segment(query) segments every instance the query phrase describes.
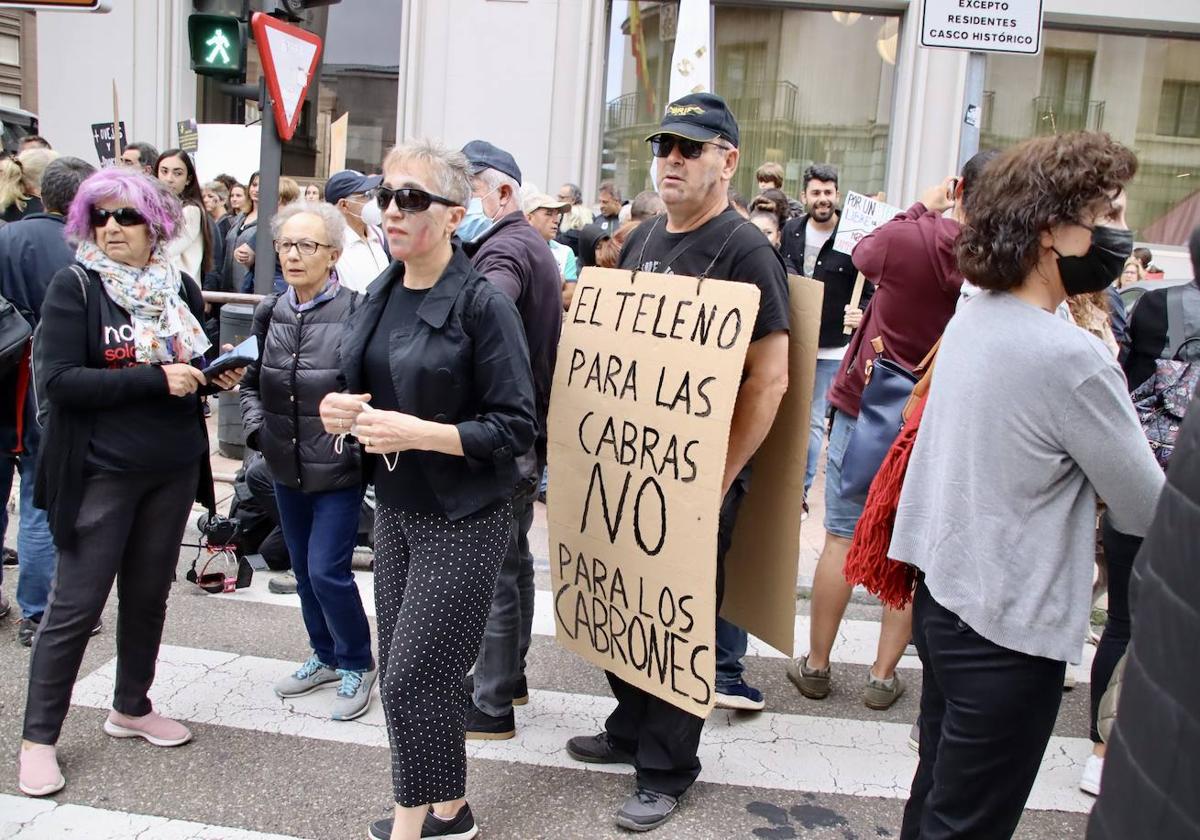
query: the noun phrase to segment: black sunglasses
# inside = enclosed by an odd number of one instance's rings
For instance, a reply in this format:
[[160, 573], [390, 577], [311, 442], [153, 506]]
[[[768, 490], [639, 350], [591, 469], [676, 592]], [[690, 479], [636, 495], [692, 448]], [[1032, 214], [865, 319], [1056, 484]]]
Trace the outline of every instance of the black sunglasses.
[[393, 189], [383, 186], [378, 186], [371, 192], [381, 211], [386, 211], [394, 199], [399, 209], [404, 212], [422, 212], [428, 210], [432, 203], [436, 203], [448, 206], [461, 206], [459, 202], [416, 188], [405, 188]]
[[701, 156], [706, 145], [712, 145], [728, 151], [730, 147], [711, 141], [698, 141], [667, 134], [660, 134], [649, 138], [652, 153], [655, 158], [668, 158], [677, 146], [684, 159], [697, 159]]
[[89, 218], [91, 226], [97, 228], [105, 226], [111, 216], [122, 228], [147, 224], [147, 220], [140, 212], [133, 208], [127, 207], [118, 208], [114, 210], [107, 210], [93, 207], [90, 211]]

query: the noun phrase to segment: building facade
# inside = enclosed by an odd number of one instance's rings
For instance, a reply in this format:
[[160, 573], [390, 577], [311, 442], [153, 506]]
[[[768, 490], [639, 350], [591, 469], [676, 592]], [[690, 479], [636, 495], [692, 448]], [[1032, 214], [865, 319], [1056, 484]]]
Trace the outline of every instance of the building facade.
[[[305, 25], [325, 38], [321, 75], [306, 100], [297, 137], [285, 150], [285, 173], [304, 179], [327, 176], [328, 125], [349, 112], [347, 166], [374, 169], [396, 137], [437, 136], [456, 146], [483, 137], [513, 152], [529, 181], [553, 192], [563, 180], [579, 183], [590, 201], [600, 180], [611, 177], [630, 195], [649, 186], [649, 152], [643, 141], [665, 104], [679, 6], [672, 0], [347, 0], [310, 11]], [[815, 161], [839, 166], [843, 189], [884, 194], [900, 206], [957, 169], [968, 53], [920, 47], [920, 2], [904, 0], [711, 0], [713, 89], [729, 100], [741, 123], [743, 164], [735, 186], [750, 194], [754, 167], [770, 159], [784, 165], [788, 193], [798, 193], [803, 169]], [[1037, 56], [993, 55], [987, 57], [980, 125], [983, 146], [1003, 146], [1030, 136], [1085, 127], [1107, 131], [1136, 150], [1142, 165], [1130, 192], [1130, 221], [1141, 240], [1177, 244], [1200, 219], [1200, 3], [1171, 0], [1045, 0], [1045, 32]], [[175, 144], [176, 121], [241, 122], [259, 116], [188, 71], [185, 18], [192, 11], [238, 11], [241, 0], [126, 0], [107, 15], [38, 13], [37, 101], [43, 132], [59, 148], [92, 158], [90, 124], [111, 118], [111, 85], [115, 78], [130, 136], [164, 147]], [[94, 49], [69, 49], [74, 44], [100, 45], [110, 60], [98, 66]]]

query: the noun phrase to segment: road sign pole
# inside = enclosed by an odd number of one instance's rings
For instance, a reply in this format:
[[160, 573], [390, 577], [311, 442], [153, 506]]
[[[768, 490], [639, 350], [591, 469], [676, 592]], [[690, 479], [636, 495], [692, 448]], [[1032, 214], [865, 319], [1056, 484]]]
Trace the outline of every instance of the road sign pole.
[[979, 151], [984, 89], [984, 79], [986, 67], [986, 56], [984, 52], [973, 51], [968, 54], [966, 80], [962, 116], [958, 162], [959, 173], [967, 161]]
[[274, 106], [264, 77], [260, 80], [259, 101], [261, 120], [261, 141], [260, 152], [258, 220], [255, 241], [255, 273], [254, 292], [260, 294], [270, 294], [273, 289], [275, 270], [275, 256], [271, 231], [271, 221], [277, 210], [282, 157], [282, 146], [277, 131], [273, 112]]

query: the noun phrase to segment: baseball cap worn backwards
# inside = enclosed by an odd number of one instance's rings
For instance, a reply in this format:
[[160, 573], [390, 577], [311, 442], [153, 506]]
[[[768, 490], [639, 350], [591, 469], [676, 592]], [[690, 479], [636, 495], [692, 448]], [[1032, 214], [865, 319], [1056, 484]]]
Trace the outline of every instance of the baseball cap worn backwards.
[[737, 122], [724, 100], [719, 96], [709, 93], [697, 93], [684, 96], [667, 105], [658, 130], [647, 138], [660, 134], [669, 134], [700, 142], [710, 142], [719, 138], [726, 140], [736, 148], [739, 144], [739, 130]]
[[489, 168], [500, 172], [514, 179], [519, 185], [522, 181], [521, 172], [513, 156], [489, 142], [481, 140], [475, 140], [466, 144], [461, 151], [466, 157], [473, 173]]

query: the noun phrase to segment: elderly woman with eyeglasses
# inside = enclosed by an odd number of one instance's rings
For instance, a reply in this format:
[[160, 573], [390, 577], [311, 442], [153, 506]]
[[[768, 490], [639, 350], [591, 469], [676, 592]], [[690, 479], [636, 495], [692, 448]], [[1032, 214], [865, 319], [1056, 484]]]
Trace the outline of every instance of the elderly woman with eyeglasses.
[[536, 426], [531, 368], [522, 326], [514, 304], [475, 270], [453, 237], [471, 193], [466, 157], [424, 140], [395, 147], [383, 162], [384, 182], [376, 191], [392, 256], [398, 260], [372, 283], [342, 347], [347, 393], [330, 393], [320, 407], [325, 429], [332, 434], [353, 434], [370, 457], [378, 503], [375, 546], [375, 585], [382, 698], [392, 754], [394, 818], [371, 825], [371, 836], [401, 840], [434, 837], [472, 838], [478, 830], [466, 801], [465, 718], [467, 698], [462, 682], [478, 654], [499, 568], [508, 546], [512, 524], [511, 499], [518, 477], [515, 458], [533, 447]]
[[115, 579], [118, 590], [117, 667], [113, 708], [103, 726], [112, 738], [141, 738], [156, 746], [178, 746], [192, 738], [188, 728], [155, 712], [148, 698], [181, 541], [193, 500], [215, 508], [200, 394], [235, 387], [243, 371], [231, 371], [209, 382], [195, 364], [210, 345], [202, 327], [203, 303], [197, 282], [174, 267], [165, 248], [182, 224], [181, 204], [165, 185], [126, 169], [107, 169], [82, 183], [68, 214], [66, 236], [77, 244], [76, 264], [56, 273], [47, 290], [34, 352], [35, 382], [49, 409], [35, 492], [36, 504], [45, 509], [59, 554], [53, 592], [33, 643], [20, 761], [19, 788], [31, 797], [52, 794], [64, 786], [55, 750], [91, 629], [96, 626]]
[[370, 630], [351, 567], [363, 490], [357, 445], [342, 445], [322, 428], [318, 407], [326, 394], [344, 389], [338, 358], [347, 323], [356, 308], [356, 293], [340, 285], [335, 266], [341, 254], [345, 223], [339, 211], [327, 203], [302, 202], [287, 206], [271, 222], [287, 291], [264, 299], [255, 312], [253, 331], [262, 349], [259, 361], [250, 366], [240, 391], [247, 444], [262, 453], [273, 477], [281, 525], [296, 578], [302, 613], [312, 652], [308, 660], [274, 686], [280, 698], [297, 697], [337, 683], [330, 716], [335, 720], [353, 720], [367, 712], [376, 674], [371, 648]]

